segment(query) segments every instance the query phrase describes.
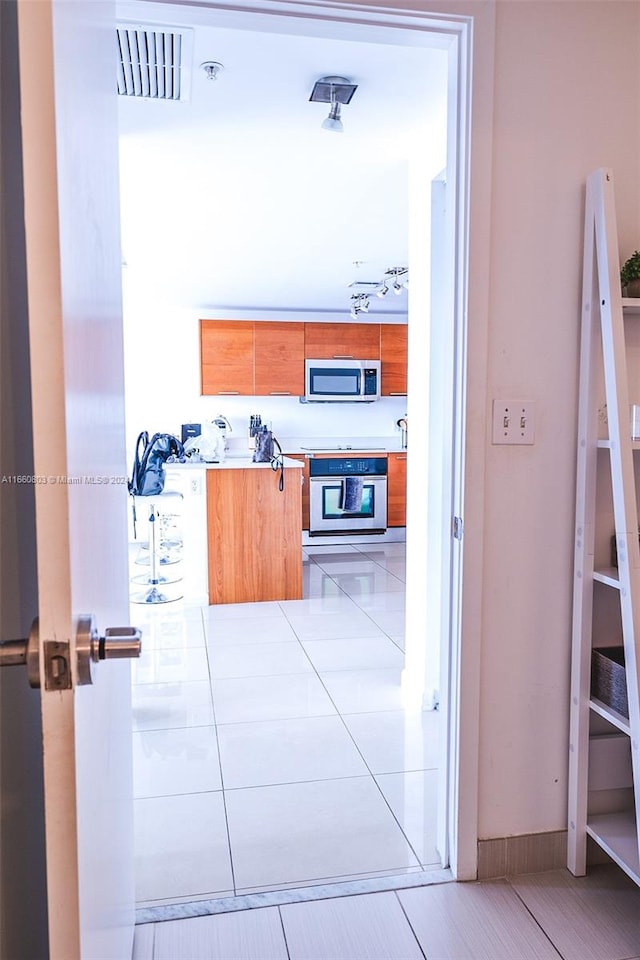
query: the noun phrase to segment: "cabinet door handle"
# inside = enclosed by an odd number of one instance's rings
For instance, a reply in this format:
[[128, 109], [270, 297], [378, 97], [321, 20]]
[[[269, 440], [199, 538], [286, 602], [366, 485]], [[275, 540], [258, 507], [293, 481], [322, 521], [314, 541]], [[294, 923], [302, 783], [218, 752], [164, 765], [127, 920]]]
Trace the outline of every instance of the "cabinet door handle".
[[407, 455], [396, 455], [395, 457], [396, 461], [406, 461], [407, 459]]
[[389, 396], [407, 396], [406, 390], [405, 392], [390, 391]]
[[218, 391], [218, 395], [239, 395], [239, 391]]
[[354, 359], [356, 358], [352, 355], [333, 355], [332, 358], [335, 359]]
[[288, 391], [271, 391], [269, 395], [280, 396], [290, 396], [292, 392]]

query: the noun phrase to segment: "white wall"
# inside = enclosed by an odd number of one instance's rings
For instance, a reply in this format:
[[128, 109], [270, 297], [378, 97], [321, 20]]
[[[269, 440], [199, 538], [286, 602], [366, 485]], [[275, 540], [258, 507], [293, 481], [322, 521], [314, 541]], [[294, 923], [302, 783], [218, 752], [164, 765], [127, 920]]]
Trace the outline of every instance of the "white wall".
[[[479, 837], [489, 837], [566, 828], [566, 811], [572, 580], [583, 200], [585, 176], [596, 167], [611, 166], [615, 177], [621, 255], [624, 259], [640, 243], [638, 83], [640, 5], [636, 2], [523, 2], [498, 2], [496, 29], [488, 348], [488, 389], [486, 399], [486, 448], [480, 732]], [[492, 398], [532, 400], [536, 403], [536, 438], [534, 447], [491, 447], [489, 418]]]
[[370, 404], [301, 404], [297, 398], [255, 397], [201, 397], [200, 389], [199, 317], [212, 314], [164, 307], [150, 302], [147, 296], [138, 295], [135, 283], [130, 281], [125, 268], [125, 340], [127, 441], [129, 464], [132, 458], [136, 438], [141, 430], [170, 432], [180, 436], [180, 425], [185, 422], [203, 422], [223, 413], [230, 421], [233, 432], [228, 436], [231, 441], [246, 436], [250, 414], [260, 413], [264, 422], [271, 421], [275, 435], [280, 438], [364, 436], [368, 437], [389, 436], [396, 440], [401, 436], [395, 422], [406, 413], [406, 398], [385, 398]]

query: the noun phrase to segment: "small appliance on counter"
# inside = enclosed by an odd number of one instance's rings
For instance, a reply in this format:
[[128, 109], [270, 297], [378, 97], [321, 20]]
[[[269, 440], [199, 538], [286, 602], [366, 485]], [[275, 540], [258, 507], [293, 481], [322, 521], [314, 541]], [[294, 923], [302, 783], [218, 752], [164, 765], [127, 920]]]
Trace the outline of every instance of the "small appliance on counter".
[[227, 434], [233, 431], [230, 423], [226, 417], [222, 415], [219, 415], [214, 418], [212, 422], [219, 430], [223, 438], [225, 453], [228, 449]]
[[181, 441], [183, 445], [190, 439], [201, 435], [201, 423], [186, 423], [181, 425]]

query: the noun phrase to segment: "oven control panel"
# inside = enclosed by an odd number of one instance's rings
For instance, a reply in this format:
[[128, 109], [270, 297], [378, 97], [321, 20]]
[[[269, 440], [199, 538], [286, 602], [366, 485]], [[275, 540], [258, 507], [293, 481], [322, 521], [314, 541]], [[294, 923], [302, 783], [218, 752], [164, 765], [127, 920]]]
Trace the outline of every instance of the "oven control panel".
[[309, 461], [310, 477], [357, 476], [387, 476], [387, 457], [336, 458], [312, 457]]

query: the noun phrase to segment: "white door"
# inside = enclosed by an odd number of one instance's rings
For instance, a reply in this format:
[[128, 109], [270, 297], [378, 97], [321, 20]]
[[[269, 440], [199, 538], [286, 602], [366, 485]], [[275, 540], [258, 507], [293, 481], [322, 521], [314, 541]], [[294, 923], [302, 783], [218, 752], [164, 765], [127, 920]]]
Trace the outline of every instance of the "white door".
[[[116, 104], [114, 50], [115, 7], [101, 0], [18, 0], [18, 13], [28, 295], [33, 410], [47, 874], [50, 956], [54, 960], [131, 957], [134, 912], [131, 757], [130, 664], [124, 660], [96, 664], [93, 685], [79, 685], [74, 646], [79, 615], [94, 614], [100, 630], [128, 623], [125, 467]], [[46, 643], [59, 642], [58, 678], [70, 666], [73, 683], [69, 689], [46, 689], [43, 672]]]

